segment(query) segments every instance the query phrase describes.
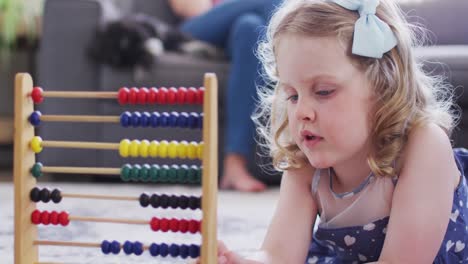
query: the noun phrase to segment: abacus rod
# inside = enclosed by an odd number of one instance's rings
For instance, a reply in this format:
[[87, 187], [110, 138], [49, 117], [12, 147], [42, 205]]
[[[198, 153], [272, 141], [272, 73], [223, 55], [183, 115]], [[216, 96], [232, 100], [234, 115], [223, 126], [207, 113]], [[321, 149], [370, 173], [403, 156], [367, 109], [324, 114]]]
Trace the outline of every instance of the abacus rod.
[[42, 94], [43, 97], [56, 98], [90, 98], [111, 99], [116, 99], [118, 96], [118, 92], [96, 92], [88, 91], [90, 92], [76, 91], [44, 91]]
[[70, 148], [91, 149], [97, 149], [114, 150], [118, 150], [119, 148], [119, 144], [117, 143], [111, 143], [91, 142], [69, 141], [42, 141], [42, 146], [44, 147], [59, 148]]
[[43, 115], [39, 117], [41, 121], [54, 122], [86, 122], [90, 123], [94, 122], [94, 123], [98, 122], [107, 123], [119, 123], [120, 121], [120, 117], [118, 116], [105, 116], [83, 115]]
[[138, 197], [124, 196], [101, 195], [78, 194], [66, 193], [61, 193], [62, 197], [84, 199], [92, 199], [109, 200], [113, 200], [132, 201], [138, 201], [139, 199]]
[[43, 167], [42, 168], [42, 172], [49, 173], [59, 173], [80, 174], [90, 174], [109, 175], [119, 175], [121, 170], [120, 168], [104, 168], [82, 167], [69, 167], [49, 166], [45, 166]]
[[76, 216], [70, 215], [69, 218], [70, 221], [94, 222], [109, 223], [119, 223], [126, 224], [145, 225], [149, 225], [149, 220], [127, 219], [105, 218], [92, 217], [82, 216]]

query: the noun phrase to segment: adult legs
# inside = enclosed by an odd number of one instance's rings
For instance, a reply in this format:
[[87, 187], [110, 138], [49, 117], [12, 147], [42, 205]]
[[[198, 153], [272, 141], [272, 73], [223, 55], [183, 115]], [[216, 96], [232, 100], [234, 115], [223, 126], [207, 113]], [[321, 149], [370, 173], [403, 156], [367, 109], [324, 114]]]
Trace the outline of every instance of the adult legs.
[[266, 187], [264, 184], [254, 178], [247, 170], [247, 158], [249, 157], [255, 142], [254, 139], [255, 131], [253, 122], [250, 118], [253, 112], [255, 106], [256, 90], [256, 84], [259, 74], [260, 64], [254, 53], [259, 39], [260, 33], [266, 23], [265, 19], [254, 13], [246, 13], [238, 18], [233, 24], [230, 33], [226, 50], [231, 58], [231, 69], [228, 82], [227, 97], [225, 100], [227, 105], [226, 144], [225, 152], [224, 169], [221, 184], [221, 188], [232, 188], [243, 191], [263, 191]]

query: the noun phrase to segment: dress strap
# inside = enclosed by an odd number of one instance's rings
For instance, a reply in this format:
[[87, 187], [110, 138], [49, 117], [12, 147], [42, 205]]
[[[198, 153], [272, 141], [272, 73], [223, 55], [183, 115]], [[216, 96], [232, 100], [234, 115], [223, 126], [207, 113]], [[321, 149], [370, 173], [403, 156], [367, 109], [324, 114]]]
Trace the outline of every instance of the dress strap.
[[320, 178], [321, 172], [320, 174], [320, 169], [317, 168], [314, 173], [312, 183], [311, 190], [313, 195], [315, 196], [317, 191], [318, 185]]

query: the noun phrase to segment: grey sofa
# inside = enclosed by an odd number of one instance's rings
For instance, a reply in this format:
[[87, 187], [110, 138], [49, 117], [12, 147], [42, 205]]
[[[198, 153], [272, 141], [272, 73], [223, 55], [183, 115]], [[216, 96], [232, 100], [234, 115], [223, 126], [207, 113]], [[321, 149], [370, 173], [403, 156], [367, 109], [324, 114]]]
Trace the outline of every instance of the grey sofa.
[[[93, 63], [86, 54], [86, 50], [97, 28], [111, 17], [108, 2], [103, 0], [46, 0], [45, 6], [43, 34], [39, 49], [36, 84], [50, 90], [116, 91], [119, 87], [126, 86], [146, 87], [155, 86], [202, 86], [202, 77], [204, 72], [214, 72], [218, 75], [220, 87], [219, 107], [220, 113], [220, 154], [222, 154], [223, 132], [224, 92], [229, 66], [227, 61], [209, 61], [172, 53], [161, 56], [152, 70], [145, 72], [117, 71], [111, 68]], [[456, 90], [460, 96], [458, 101], [462, 109], [468, 111], [468, 95], [463, 94], [463, 86], [468, 87], [468, 22], [465, 12], [468, 8], [468, 2], [461, 0], [427, 1], [403, 5], [404, 10], [411, 15], [410, 20], [421, 22], [434, 32], [434, 47], [426, 47], [418, 50], [418, 54], [428, 69], [436, 73], [446, 72], [454, 86], [461, 87]], [[164, 139], [170, 135], [171, 139], [191, 139], [186, 131], [165, 129], [157, 130], [121, 128], [117, 125], [73, 124], [51, 123], [40, 128], [40, 132], [44, 139], [55, 140], [71, 140], [117, 142], [122, 138], [137, 139]], [[47, 165], [87, 166], [119, 166], [124, 162], [116, 153], [107, 151], [93, 151], [48, 149], [39, 155], [39, 159]], [[48, 99], [39, 109], [45, 114], [62, 114], [119, 115], [123, 110], [115, 101], [111, 100], [98, 101], [92, 100]], [[156, 16], [174, 25], [179, 22], [169, 9], [166, 0], [134, 0], [125, 2], [124, 12], [140, 12]], [[454, 146], [468, 146], [468, 114], [466, 114], [455, 132], [454, 139]], [[272, 183], [277, 183], [280, 177], [268, 175], [257, 165], [260, 159], [253, 151], [250, 166], [258, 177]], [[131, 107], [125, 110], [141, 110], [154, 111], [154, 109]], [[194, 111], [193, 107], [186, 107], [179, 111]], [[156, 111], [168, 111], [163, 107], [158, 107]], [[423, 17], [423, 21], [414, 17]], [[193, 139], [201, 137], [196, 134]], [[430, 63], [436, 61], [443, 63]]]

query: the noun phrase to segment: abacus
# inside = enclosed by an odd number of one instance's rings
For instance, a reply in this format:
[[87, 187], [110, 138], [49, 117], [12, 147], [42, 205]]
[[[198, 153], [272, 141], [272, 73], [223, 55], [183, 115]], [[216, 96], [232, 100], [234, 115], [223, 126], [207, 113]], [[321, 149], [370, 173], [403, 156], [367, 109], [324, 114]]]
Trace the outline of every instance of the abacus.
[[[204, 88], [149, 88], [122, 88], [117, 92], [84, 92], [44, 91], [38, 87], [33, 87], [32, 77], [26, 73], [17, 73], [15, 80], [15, 118], [14, 155], [15, 221], [15, 264], [36, 264], [52, 263], [39, 261], [39, 246], [99, 247], [103, 254], [115, 254], [122, 253], [140, 255], [147, 250], [153, 256], [191, 258], [199, 257], [203, 264], [212, 264], [217, 262], [217, 234], [216, 230], [217, 212], [217, 117], [217, 80], [215, 74], [206, 73], [204, 77]], [[145, 127], [172, 126], [203, 129], [201, 142], [132, 140], [124, 139], [118, 143], [55, 141], [43, 140], [35, 134], [34, 126], [42, 122], [57, 122], [119, 122], [124, 126], [141, 126]], [[37, 224], [67, 226], [72, 221], [104, 222], [148, 225], [153, 231], [201, 233], [201, 245], [179, 245], [166, 243], [145, 245], [139, 242], [102, 241], [98, 242], [59, 241], [39, 240]], [[40, 188], [36, 186], [37, 179], [44, 173], [55, 173], [119, 175], [123, 181], [163, 182], [180, 184], [201, 182], [202, 197], [190, 196], [163, 195], [143, 193], [138, 197], [67, 193], [57, 189]], [[36, 209], [36, 202], [50, 202], [59, 203], [64, 198], [97, 199], [135, 201], [144, 207], [148, 206], [177, 209], [201, 209], [202, 221], [194, 220], [162, 219], [154, 217], [150, 220], [120, 219], [74, 216], [65, 211], [59, 212], [40, 211]], [[203, 105], [203, 113], [154, 113], [125, 112], [119, 116], [87, 116], [43, 115], [34, 109], [34, 105], [49, 97], [72, 98], [117, 99], [120, 104], [175, 104], [194, 103]], [[97, 149], [118, 151], [122, 157], [163, 157], [201, 160], [202, 166], [143, 164], [124, 165], [120, 168], [58, 167], [51, 167], [36, 163], [35, 154], [48, 147]]]

